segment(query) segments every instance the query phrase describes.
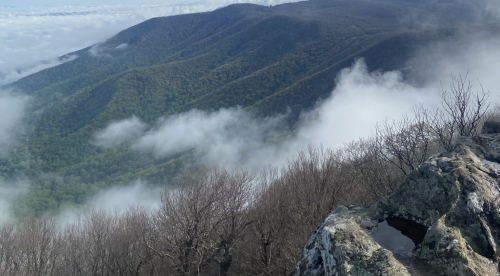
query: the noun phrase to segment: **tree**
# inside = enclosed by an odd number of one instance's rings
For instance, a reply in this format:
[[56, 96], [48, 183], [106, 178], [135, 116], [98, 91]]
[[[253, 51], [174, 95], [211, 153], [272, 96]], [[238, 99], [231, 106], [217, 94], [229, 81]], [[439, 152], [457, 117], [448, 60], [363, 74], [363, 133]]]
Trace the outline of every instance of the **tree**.
[[439, 92], [442, 101], [443, 111], [439, 110], [427, 113], [427, 118], [434, 133], [441, 144], [447, 151], [452, 150], [452, 141], [458, 136], [473, 136], [478, 134], [480, 123], [489, 108], [489, 104], [487, 101], [491, 92], [485, 92], [479, 80], [480, 91], [473, 92], [473, 86], [468, 78], [469, 70], [464, 76], [460, 75], [457, 77], [451, 74], [450, 86], [448, 91], [441, 85]]
[[157, 247], [154, 243], [149, 245], [160, 257], [169, 259], [178, 275], [197, 275], [215, 273], [226, 276], [232, 262], [232, 251], [233, 247], [249, 223], [246, 214], [249, 198], [252, 178], [247, 172], [229, 172], [225, 170], [215, 168], [211, 169], [204, 168], [194, 171], [188, 169], [177, 181], [177, 188], [166, 189], [160, 209], [157, 215], [156, 229], [158, 238]]
[[13, 225], [4, 225], [0, 230], [0, 276], [14, 275], [18, 274], [20, 269], [17, 257], [18, 253], [16, 246], [16, 238]]
[[31, 219], [21, 225], [16, 234], [16, 247], [15, 247], [17, 259], [15, 262], [21, 269], [21, 275], [60, 275], [60, 264], [62, 255], [60, 249], [62, 246], [62, 240], [55, 221], [42, 218], [40, 219]]
[[387, 120], [383, 123], [375, 127], [375, 142], [379, 153], [383, 160], [392, 164], [398, 168], [404, 175], [408, 175], [413, 171], [417, 169], [419, 165], [426, 161], [430, 156], [438, 150], [432, 130], [426, 118], [426, 110], [421, 106], [415, 106], [411, 116], [405, 115], [398, 121], [391, 121]]

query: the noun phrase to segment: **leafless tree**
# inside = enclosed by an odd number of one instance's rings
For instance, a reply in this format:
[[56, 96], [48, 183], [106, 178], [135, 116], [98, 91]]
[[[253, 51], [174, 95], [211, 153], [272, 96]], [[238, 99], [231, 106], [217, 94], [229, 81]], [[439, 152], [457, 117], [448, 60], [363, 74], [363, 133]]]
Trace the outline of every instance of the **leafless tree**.
[[211, 269], [218, 269], [217, 274], [226, 275], [231, 265], [232, 259], [232, 248], [248, 223], [244, 218], [248, 201], [249, 190], [252, 179], [247, 172], [229, 172], [218, 168], [210, 169], [205, 168], [194, 171], [188, 171], [179, 178], [175, 189], [167, 189], [162, 199], [162, 204], [158, 213], [156, 226], [158, 235], [157, 247], [151, 243], [150, 247], [162, 258], [168, 258], [179, 275], [200, 275]]
[[442, 145], [447, 150], [451, 150], [453, 139], [457, 136], [473, 136], [478, 134], [480, 123], [489, 108], [488, 100], [490, 93], [485, 91], [479, 82], [480, 90], [475, 92], [473, 90], [473, 86], [468, 78], [469, 70], [464, 76], [460, 75], [456, 77], [452, 73], [449, 90], [445, 89], [442, 85], [439, 91], [444, 111], [437, 110], [433, 112], [428, 112], [427, 118], [433, 131]]
[[16, 246], [17, 264], [20, 266], [20, 275], [35, 275], [39, 276], [46, 275], [58, 275], [60, 272], [61, 253], [60, 249], [62, 245], [62, 240], [55, 221], [42, 218], [38, 219], [33, 218], [22, 224], [17, 231], [16, 236]]
[[4, 276], [11, 275], [15, 275], [19, 274], [20, 266], [18, 258], [18, 249], [16, 245], [16, 238], [13, 225], [4, 225], [0, 230], [0, 275]]
[[426, 111], [422, 106], [415, 106], [411, 116], [405, 115], [399, 120], [386, 121], [380, 125], [376, 125], [375, 138], [376, 146], [380, 155], [385, 161], [390, 163], [397, 167], [404, 175], [408, 175], [429, 158], [429, 156], [439, 151], [440, 149], [439, 145], [436, 141], [433, 130], [430, 126], [427, 120]]
[[341, 162], [342, 166], [337, 177], [344, 183], [351, 187], [349, 191], [344, 194], [345, 201], [341, 202], [344, 204], [367, 205], [371, 204], [396, 189], [405, 175], [393, 164], [387, 161], [380, 153], [381, 149], [375, 139], [361, 139], [350, 143], [339, 149], [337, 155], [341, 156]]
[[152, 221], [151, 216], [148, 211], [143, 208], [137, 207], [132, 207], [124, 215], [115, 215], [116, 219], [116, 223], [112, 233], [105, 241], [105, 246], [109, 253], [105, 263], [107, 267], [113, 275], [145, 275], [151, 272], [151, 262], [154, 257], [154, 253], [143, 241], [151, 235], [152, 231]]
[[338, 176], [340, 172], [341, 164], [333, 151], [324, 149], [320, 147], [310, 147], [307, 151], [300, 152], [296, 158], [290, 160], [286, 166], [280, 171], [275, 168], [268, 169], [261, 177], [261, 181], [255, 190], [255, 200], [250, 211], [253, 223], [246, 232], [242, 247], [239, 254], [240, 268], [237, 274], [249, 273], [246, 275], [289, 275], [293, 270], [301, 249], [316, 226], [339, 203], [350, 188], [349, 183], [345, 183]]
[[290, 215], [289, 204], [293, 204], [289, 199], [288, 192], [279, 180], [279, 171], [275, 168], [269, 168], [262, 172], [258, 183], [253, 190], [254, 200], [250, 210], [250, 216], [253, 223], [247, 228], [244, 236], [238, 249], [238, 269], [236, 274], [241, 275], [281, 275], [286, 274], [289, 270], [290, 262], [294, 262], [294, 256], [289, 261], [285, 256], [284, 244], [289, 235], [294, 235], [286, 232], [290, 228], [288, 219]]
[[369, 205], [396, 189], [403, 179], [440, 148], [451, 149], [453, 137], [476, 135], [487, 110], [489, 92], [473, 92], [467, 75], [456, 77], [452, 76], [450, 90], [440, 89], [444, 110], [432, 112], [418, 106], [411, 116], [405, 116], [399, 121], [387, 121], [377, 127], [374, 137], [355, 141], [335, 150], [313, 147], [299, 153], [282, 168], [268, 168], [257, 182], [245, 171], [229, 171], [218, 168], [189, 169], [175, 181], [175, 187], [166, 187], [159, 209], [154, 211], [131, 207], [125, 214], [111, 213], [100, 210], [91, 211], [83, 220], [60, 229], [54, 221], [46, 219], [31, 219], [14, 226], [0, 227], [0, 275], [224, 275], [290, 275], [312, 230], [338, 205]]
[[86, 258], [86, 251], [90, 246], [85, 238], [86, 236], [82, 230], [82, 224], [79, 222], [73, 224], [67, 225], [62, 231], [62, 236], [64, 243], [60, 249], [62, 252], [62, 275], [86, 275], [90, 274], [89, 266], [90, 268], [92, 266]]
[[87, 265], [87, 273], [94, 275], [101, 275], [114, 274], [113, 268], [110, 264], [109, 258], [111, 253], [108, 246], [109, 240], [115, 232], [117, 221], [116, 216], [103, 210], [92, 210], [85, 220], [84, 219], [82, 229], [83, 243], [86, 247], [84, 248], [86, 267]]

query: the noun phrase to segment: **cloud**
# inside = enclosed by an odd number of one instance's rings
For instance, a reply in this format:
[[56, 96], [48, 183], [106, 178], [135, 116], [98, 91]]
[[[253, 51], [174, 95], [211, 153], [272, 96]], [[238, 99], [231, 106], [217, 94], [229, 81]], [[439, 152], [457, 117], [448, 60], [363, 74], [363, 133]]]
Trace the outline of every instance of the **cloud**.
[[341, 71], [335, 80], [336, 87], [329, 98], [317, 104], [313, 111], [303, 114], [292, 134], [281, 136], [276, 128], [282, 125], [282, 117], [270, 118], [264, 120], [255, 118], [240, 108], [233, 108], [210, 112], [196, 110], [162, 119], [152, 128], [131, 144], [133, 149], [154, 154], [161, 157], [188, 150], [194, 150], [200, 162], [232, 168], [245, 168], [255, 173], [268, 165], [281, 166], [309, 145], [321, 145], [331, 148], [338, 148], [351, 141], [372, 135], [374, 126], [386, 119], [398, 120], [405, 114], [411, 115], [414, 106], [421, 104], [431, 109], [442, 108], [438, 92], [442, 81], [446, 89], [452, 72], [458, 74], [470, 70], [469, 76], [475, 90], [480, 88], [478, 78], [486, 91], [492, 91], [490, 102], [500, 102], [500, 92], [495, 88], [500, 86], [500, 70], [497, 65], [500, 59], [496, 53], [500, 52], [500, 44], [498, 40], [479, 37], [464, 36], [464, 37], [433, 44], [419, 50], [415, 57], [408, 62], [404, 74], [400, 71], [380, 72], [369, 72], [365, 63], [362, 59], [357, 60], [352, 66]]
[[13, 222], [13, 212], [12, 208], [13, 200], [17, 197], [27, 192], [28, 190], [29, 184], [23, 181], [19, 181], [10, 183], [4, 181], [0, 181], [0, 226], [9, 223]]
[[126, 49], [128, 47], [128, 43], [124, 43], [119, 45], [114, 49], [121, 50]]
[[23, 130], [23, 125], [22, 120], [25, 114], [25, 109], [28, 103], [28, 97], [19, 95], [15, 95], [8, 91], [0, 91], [0, 109], [2, 113], [2, 116], [0, 116], [0, 154], [4, 153], [12, 144], [16, 143], [18, 136]]
[[432, 108], [436, 108], [435, 103], [440, 103], [435, 91], [424, 88], [417, 88], [405, 82], [402, 73], [398, 71], [384, 72], [369, 72], [364, 61], [360, 58], [352, 66], [341, 71], [336, 81], [336, 87], [330, 98], [319, 104], [315, 110], [304, 116], [297, 138], [298, 144], [321, 144], [334, 148], [359, 138], [371, 136], [373, 127], [387, 118], [392, 119], [398, 119], [406, 113], [410, 113], [416, 104], [425, 104]]
[[[285, 2], [280, 0], [208, 0], [188, 1], [184, 0], [169, 0], [169, 6], [177, 6], [198, 5], [207, 7], [218, 6], [225, 6], [234, 3], [251, 3], [272, 5]], [[22, 0], [22, 2], [18, 0], [3, 0], [0, 6], [14, 7], [31, 6], [38, 6], [42, 7], [51, 6], [56, 6], [79, 5], [81, 2], [74, 0], [50, 0], [42, 2], [38, 0]], [[89, 0], [85, 1], [85, 6], [119, 5], [160, 5], [166, 2], [162, 0], [149, 0], [145, 1], [137, 0]]]
[[[105, 2], [98, 1], [95, 6], [67, 6], [72, 4], [65, 2], [57, 7], [21, 7], [17, 4], [13, 7], [0, 7], [0, 46], [0, 85], [7, 84], [27, 75], [64, 62], [56, 58], [107, 40], [120, 31], [154, 17], [209, 11], [224, 6], [234, 3], [248, 2], [268, 5], [296, 1], [267, 0], [230, 1], [213, 0], [185, 4], [183, 0], [166, 4], [162, 1], [156, 4], [143, 4], [143, 2], [135, 1], [130, 5], [105, 5]], [[19, 74], [20, 70], [25, 73]]]
[[88, 51], [91, 56], [94, 57], [101, 57], [112, 58], [112, 57], [109, 53], [105, 53], [106, 51], [113, 50], [117, 51], [126, 49], [129, 45], [126, 43], [121, 44], [113, 48], [112, 48], [105, 46], [101, 43], [97, 43], [93, 45], [92, 45]]
[[295, 139], [291, 141], [290, 148], [299, 148], [309, 143], [317, 145], [322, 144], [327, 147], [336, 148], [347, 142], [372, 135], [375, 123], [383, 121], [387, 118], [397, 120], [405, 113], [411, 116], [413, 106], [421, 104], [430, 109], [442, 108], [441, 100], [437, 92], [441, 88], [441, 82], [446, 90], [449, 86], [450, 74], [465, 74], [470, 69], [469, 77], [474, 91], [481, 90], [479, 80], [484, 90], [492, 93], [489, 99], [491, 103], [500, 103], [500, 91], [496, 88], [500, 86], [500, 70], [499, 65], [500, 40], [492, 38], [488, 32], [472, 34], [468, 33], [446, 40], [422, 47], [406, 65], [402, 64], [405, 74], [400, 71], [384, 72], [369, 72], [363, 60], [356, 61], [352, 66], [341, 71], [336, 80], [336, 87], [329, 98], [317, 105], [316, 109], [308, 114], [304, 114]]
[[456, 75], [460, 74], [464, 75], [470, 70], [468, 78], [473, 86], [474, 91], [481, 90], [481, 84], [485, 91], [491, 91], [490, 101], [493, 103], [500, 103], [500, 92], [497, 88], [500, 84], [500, 67], [496, 66], [500, 63], [500, 40], [486, 33], [481, 33], [463, 36], [457, 39], [449, 40], [436, 43], [420, 50], [412, 60], [408, 63], [407, 70], [410, 73], [409, 82], [415, 85], [427, 87], [430, 89], [437, 90], [443, 82], [444, 88], [448, 88], [448, 83], [451, 73]]
[[[131, 208], [138, 207], [154, 210], [160, 206], [161, 200], [161, 195], [165, 187], [151, 186], [139, 180], [127, 185], [113, 187], [103, 191], [90, 198], [81, 206], [76, 207], [74, 206], [65, 208], [56, 214], [48, 214], [48, 216], [53, 217], [62, 225], [67, 225], [81, 221], [90, 210], [103, 210], [112, 213], [123, 214]], [[1, 209], [1, 199], [0, 197], [0, 211]]]
[[133, 140], [138, 137], [143, 133], [146, 128], [146, 124], [140, 121], [137, 117], [134, 116], [130, 118], [125, 120], [110, 123], [106, 128], [100, 131], [95, 134], [93, 143], [99, 146], [107, 148], [114, 147], [127, 142]]
[[[158, 157], [163, 157], [193, 149], [199, 162], [211, 165], [217, 165], [233, 169], [243, 168], [256, 172], [269, 165], [280, 166], [310, 144], [336, 148], [356, 139], [372, 135], [375, 124], [387, 118], [398, 119], [404, 114], [411, 112], [414, 105], [420, 103], [430, 105], [440, 102], [435, 91], [419, 88], [405, 82], [400, 71], [386, 72], [369, 72], [365, 63], [360, 59], [355, 62], [352, 67], [342, 70], [336, 81], [336, 88], [328, 99], [318, 104], [313, 111], [303, 115], [293, 134], [279, 136], [285, 115], [266, 119], [257, 119], [240, 108], [230, 108], [212, 112], [196, 110], [160, 119], [156, 125], [131, 143], [133, 149], [138, 151], [152, 153]], [[112, 125], [129, 124], [129, 120], [125, 120]], [[132, 136], [137, 137], [137, 131]]]
[[70, 55], [46, 61], [42, 61], [36, 64], [31, 65], [25, 68], [20, 68], [16, 69], [8, 70], [0, 74], [0, 86], [8, 84], [16, 81], [22, 78], [32, 74], [43, 70], [49, 68], [59, 65], [63, 63], [71, 61], [79, 57], [76, 55]]
[[[500, 70], [499, 41], [480, 34], [465, 34], [462, 38], [436, 43], [421, 49], [402, 71], [382, 72], [369, 72], [363, 60], [356, 61], [352, 66], [341, 71], [335, 81], [336, 87], [329, 98], [317, 104], [313, 111], [303, 115], [293, 133], [279, 136], [282, 117], [256, 119], [240, 108], [232, 108], [209, 112], [196, 110], [161, 119], [146, 132], [147, 125], [135, 117], [112, 123], [95, 135], [93, 143], [107, 148], [129, 143], [134, 150], [151, 153], [161, 157], [187, 150], [193, 150], [201, 162], [211, 165], [216, 164], [230, 168], [246, 168], [255, 173], [267, 165], [280, 166], [310, 144], [335, 148], [355, 139], [371, 135], [375, 124], [387, 118], [396, 119], [409, 112], [415, 104], [422, 103], [430, 107], [440, 107], [436, 93], [441, 81], [446, 85], [450, 73], [464, 73], [467, 69], [471, 70], [470, 78], [477, 88], [476, 78], [480, 80], [484, 88], [493, 92], [491, 101], [499, 103], [500, 95], [498, 91]], [[94, 44], [90, 51], [97, 55], [101, 54], [98, 43], [109, 38], [119, 31], [151, 17], [211, 10], [232, 3], [249, 1], [206, 1], [192, 4], [173, 3], [166, 5], [131, 5], [87, 7], [19, 8], [0, 8], [0, 45], [0, 83], [7, 83], [27, 74], [65, 61], [56, 57]], [[158, 190], [150, 190], [142, 184], [133, 184], [129, 186], [110, 189], [89, 200], [87, 205], [107, 209], [139, 202], [157, 204], [152, 196], [158, 196]], [[0, 119], [0, 146], [15, 141], [16, 126], [20, 124], [26, 99], [8, 93], [0, 94], [0, 108], [10, 115]], [[261, 0], [250, 2], [268, 5], [282, 2]], [[498, 11], [498, 4], [489, 6], [490, 12]], [[116, 50], [127, 47], [121, 44]], [[43, 60], [50, 60], [44, 64], [39, 62]]]
[[[65, 61], [57, 58], [107, 39], [123, 29], [143, 21], [145, 17], [131, 11], [89, 8], [75, 7], [62, 7], [41, 9], [31, 8], [21, 8], [17, 9], [5, 8], [0, 8], [0, 27], [2, 31], [0, 35], [0, 76], [13, 76], [21, 69], [26, 72], [33, 73], [46, 68], [57, 65]], [[1, 77], [0, 83], [5, 84], [17, 79], [9, 77]], [[55, 15], [55, 14], [68, 13], [64, 16]]]
[[195, 150], [197, 155], [205, 162], [211, 165], [216, 164], [228, 167], [241, 166], [247, 163], [246, 159], [256, 153], [264, 146], [265, 142], [279, 127], [281, 121], [279, 117], [260, 120], [254, 118], [239, 108], [221, 109], [217, 112], [210, 112], [195, 110], [159, 120], [158, 124], [133, 143], [132, 148], [136, 150], [154, 153], [158, 157], [166, 156], [188, 150]]
[[90, 48], [88, 52], [89, 52], [91, 56], [95, 57], [106, 56], [110, 57], [109, 55], [103, 54], [102, 55], [103, 49], [102, 51], [101, 45], [100, 43], [96, 43], [91, 47]]
[[497, 19], [499, 19], [500, 17], [500, 4], [498, 1], [494, 0], [487, 0], [486, 3], [486, 13], [493, 15]]
[[117, 210], [122, 212], [127, 210], [127, 208], [135, 206], [140, 206], [153, 209], [159, 207], [160, 196], [164, 188], [155, 186], [156, 187], [151, 187], [139, 180], [127, 186], [121, 186], [113, 187], [92, 197], [86, 204], [95, 208], [110, 211]]

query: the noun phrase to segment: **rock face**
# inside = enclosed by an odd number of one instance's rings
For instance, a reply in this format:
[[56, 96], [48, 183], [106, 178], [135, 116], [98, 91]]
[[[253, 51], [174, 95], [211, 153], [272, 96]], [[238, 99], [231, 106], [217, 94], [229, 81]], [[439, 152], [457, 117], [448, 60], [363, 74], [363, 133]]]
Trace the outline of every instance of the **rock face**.
[[495, 134], [500, 133], [500, 123], [498, 122], [488, 121], [484, 123], [482, 131], [482, 134]]
[[[297, 266], [295, 275], [464, 275], [499, 275], [500, 246], [500, 189], [497, 169], [482, 158], [489, 155], [488, 150], [492, 145], [492, 139], [478, 138], [463, 138], [457, 142], [454, 151], [433, 156], [409, 176], [397, 191], [371, 207], [340, 207], [331, 213], [312, 235], [303, 251], [303, 255]], [[372, 235], [378, 228], [378, 224], [385, 221], [409, 237], [416, 245], [411, 254], [394, 253], [384, 247]]]

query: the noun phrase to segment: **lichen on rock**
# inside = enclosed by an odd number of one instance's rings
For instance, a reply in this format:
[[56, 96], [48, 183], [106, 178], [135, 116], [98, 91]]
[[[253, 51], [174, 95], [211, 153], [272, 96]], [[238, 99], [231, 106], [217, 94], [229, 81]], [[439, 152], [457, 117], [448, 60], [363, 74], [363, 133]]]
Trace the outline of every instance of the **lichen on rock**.
[[[500, 156], [497, 152], [488, 152], [488, 148], [498, 148], [490, 141], [486, 145], [483, 137], [458, 139], [453, 151], [433, 156], [406, 179], [400, 188], [387, 197], [370, 207], [340, 207], [331, 213], [311, 236], [296, 269], [295, 275], [495, 275], [499, 275], [499, 267], [500, 254], [498, 246], [500, 242], [500, 195], [499, 178], [495, 167], [482, 162], [490, 156]], [[414, 249], [411, 256], [404, 256], [391, 252], [379, 244], [371, 235], [377, 224], [389, 218], [401, 218], [417, 224], [425, 229], [423, 240]]]

